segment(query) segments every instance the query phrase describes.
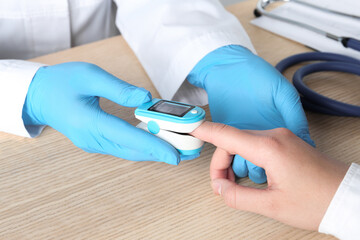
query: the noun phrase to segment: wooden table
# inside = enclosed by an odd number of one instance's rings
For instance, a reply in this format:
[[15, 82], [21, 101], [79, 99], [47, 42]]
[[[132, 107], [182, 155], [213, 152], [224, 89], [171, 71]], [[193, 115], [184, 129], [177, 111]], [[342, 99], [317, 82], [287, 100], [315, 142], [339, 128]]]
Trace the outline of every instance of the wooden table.
[[[317, 233], [297, 229], [256, 214], [238, 211], [227, 207], [220, 198], [212, 194], [208, 175], [210, 159], [215, 147], [207, 144], [200, 159], [183, 162], [178, 166], [174, 166], [152, 162], [132, 162], [110, 156], [86, 153], [76, 147], [60, 133], [48, 127], [39, 138], [31, 139], [0, 133], [0, 239], [204, 239], [332, 239], [332, 237]], [[155, 98], [159, 95], [123, 38], [120, 36], [37, 58], [32, 60], [50, 64], [54, 64], [70, 61], [85, 61], [95, 63], [120, 78], [151, 91]], [[312, 136], [320, 150], [345, 162], [360, 162], [360, 120], [353, 118], [332, 117], [308, 112], [308, 117]], [[272, 64], [289, 55], [310, 50], [301, 45], [277, 36], [251, 25], [249, 21], [253, 18], [252, 11], [255, 5], [255, 0], [232, 5], [228, 9], [240, 19], [250, 36], [259, 54]], [[335, 78], [333, 74], [315, 74], [308, 78], [309, 85], [318, 91], [333, 97], [356, 104], [360, 104], [359, 91], [359, 78], [345, 74], [336, 74], [341, 79]], [[135, 124], [133, 109], [126, 109], [106, 100], [102, 100], [102, 105], [105, 110]], [[250, 186], [256, 185], [244, 178], [241, 183]], [[290, 69], [287, 73], [292, 73], [295, 69]]]

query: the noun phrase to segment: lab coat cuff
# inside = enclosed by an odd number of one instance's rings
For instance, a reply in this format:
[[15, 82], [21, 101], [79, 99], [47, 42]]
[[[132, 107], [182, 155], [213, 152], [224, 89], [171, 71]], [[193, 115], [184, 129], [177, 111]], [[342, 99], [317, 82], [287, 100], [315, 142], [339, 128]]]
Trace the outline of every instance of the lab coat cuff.
[[0, 120], [0, 131], [9, 133], [25, 137], [34, 137], [40, 134], [44, 126], [25, 126], [22, 117], [22, 112], [29, 86], [35, 74], [40, 67], [44, 66], [44, 64], [20, 60], [0, 60], [0, 109], [2, 113]]
[[354, 237], [360, 235], [360, 227], [359, 229], [360, 221], [360, 165], [353, 163], [350, 167], [332, 200], [319, 226], [319, 232], [333, 235], [341, 239], [354, 239]]
[[168, 71], [161, 77], [160, 77], [158, 82], [154, 83], [162, 98], [167, 99], [171, 99], [197, 105], [204, 105], [208, 104], [207, 95], [205, 91], [194, 86], [187, 82], [184, 82], [187, 76], [199, 61], [209, 53], [224, 46], [231, 45], [240, 45], [247, 48], [255, 53], [255, 50], [250, 40], [247, 35], [243, 30], [242, 27], [226, 31], [209, 32], [196, 38], [188, 44], [184, 45], [178, 52], [178, 54], [174, 57], [169, 65]]

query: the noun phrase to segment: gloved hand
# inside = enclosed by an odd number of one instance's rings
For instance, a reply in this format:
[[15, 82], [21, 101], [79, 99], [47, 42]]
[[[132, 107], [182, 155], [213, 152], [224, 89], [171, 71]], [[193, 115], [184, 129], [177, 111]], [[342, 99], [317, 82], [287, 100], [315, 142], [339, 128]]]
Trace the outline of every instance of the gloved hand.
[[[235, 45], [230, 45], [215, 50], [207, 55], [196, 65], [187, 78], [190, 83], [194, 85], [205, 89], [208, 95], [210, 111], [213, 121], [223, 123], [240, 129], [259, 130], [264, 130], [282, 127], [287, 128], [299, 137], [311, 145], [315, 145], [310, 137], [307, 120], [304, 112], [297, 92], [293, 85], [288, 81], [272, 66], [264, 60], [243, 47]], [[236, 154], [232, 166], [235, 174], [239, 177], [248, 177], [256, 183], [262, 183], [266, 182], [266, 175], [263, 169], [255, 165]]]
[[102, 110], [99, 105], [99, 97], [104, 97], [118, 104], [128, 107], [135, 107], [152, 99], [149, 91], [129, 84], [117, 78], [95, 65], [81, 62], [70, 62], [52, 66], [42, 67], [36, 73], [30, 85], [23, 110], [23, 118], [25, 125], [48, 125], [62, 133], [67, 137], [77, 146], [85, 151], [94, 153], [110, 154], [117, 157], [138, 161], [143, 160], [160, 161], [177, 165], [180, 160], [178, 152], [168, 143], [153, 135], [135, 127], [125, 121]]

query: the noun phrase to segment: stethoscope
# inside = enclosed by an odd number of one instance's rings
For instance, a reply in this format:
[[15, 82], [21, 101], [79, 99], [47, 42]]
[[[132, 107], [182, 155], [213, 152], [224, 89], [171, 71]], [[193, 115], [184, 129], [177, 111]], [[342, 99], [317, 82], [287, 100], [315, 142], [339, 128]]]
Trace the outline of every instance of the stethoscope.
[[[293, 84], [300, 94], [302, 103], [305, 109], [326, 114], [341, 116], [353, 116], [360, 117], [360, 106], [345, 103], [335, 100], [329, 98], [317, 93], [306, 86], [302, 79], [307, 75], [315, 72], [328, 71], [334, 71], [352, 73], [360, 76], [360, 60], [350, 57], [338, 54], [318, 52], [312, 52], [291, 56], [283, 60], [276, 65], [276, 68], [281, 72], [292, 66], [305, 61], [327, 61], [325, 62], [310, 64], [299, 69], [295, 73], [293, 77]], [[294, 2], [324, 11], [348, 17], [360, 19], [360, 17], [324, 8], [297, 0], [259, 0], [256, 8], [254, 14], [258, 17], [262, 15], [282, 21], [302, 27], [327, 37], [340, 43], [345, 47], [360, 51], [360, 41], [355, 39], [341, 36], [337, 36], [315, 27], [270, 13], [264, 9], [272, 3], [279, 2]]]

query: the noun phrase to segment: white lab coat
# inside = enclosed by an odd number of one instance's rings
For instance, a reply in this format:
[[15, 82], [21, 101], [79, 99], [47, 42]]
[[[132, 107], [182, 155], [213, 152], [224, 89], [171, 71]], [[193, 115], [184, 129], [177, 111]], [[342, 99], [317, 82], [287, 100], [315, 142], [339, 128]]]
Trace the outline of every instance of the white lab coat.
[[319, 232], [330, 234], [344, 240], [356, 240], [360, 239], [360, 165], [353, 163], [350, 167], [345, 176], [330, 204], [323, 218], [319, 227]]
[[[162, 97], [166, 99], [174, 99], [195, 104], [207, 104], [207, 97], [204, 91], [195, 87], [184, 81], [191, 70], [206, 54], [222, 46], [233, 44], [239, 44], [253, 50], [252, 44], [244, 30], [236, 18], [225, 10], [218, 0], [183, 0], [179, 1], [169, 0], [100, 0], [59, 0], [55, 1], [39, 0], [24, 1], [16, 0], [0, 0], [0, 58], [29, 58], [64, 49], [80, 44], [115, 35], [118, 31], [114, 25], [118, 26], [122, 34], [137, 56]], [[16, 61], [1, 61], [0, 66], [0, 108], [3, 114], [0, 120], [0, 130], [24, 136], [35, 136], [39, 134], [40, 128], [26, 130], [22, 123], [21, 116], [23, 104], [29, 83], [40, 65]], [[22, 67], [27, 70], [21, 71]], [[178, 91], [181, 86], [182, 90]]]
[[[207, 104], [207, 94], [201, 89], [195, 88], [185, 81], [186, 77], [194, 66], [208, 53], [225, 45], [236, 44], [244, 46], [254, 51], [251, 43], [243, 28], [234, 16], [227, 12], [217, 0], [96, 0], [59, 0], [55, 1], [41, 0], [22, 1], [18, 0], [0, 0], [0, 59], [26, 59], [112, 36], [118, 34], [118, 28], [139, 59], [161, 96], [166, 99], [174, 99], [195, 104]], [[43, 128], [25, 128], [22, 119], [22, 110], [28, 87], [34, 75], [42, 64], [16, 60], [0, 60], [0, 131], [16, 134], [22, 136], [37, 136]], [[340, 229], [335, 227], [337, 219], [333, 216], [343, 217], [345, 221], [360, 223], [360, 210], [353, 215], [343, 214], [347, 208], [349, 211], [359, 205], [360, 201], [360, 168], [354, 165], [348, 173], [322, 222], [320, 231], [343, 237], [360, 236], [360, 228], [356, 227], [349, 229], [347, 225]], [[351, 200], [343, 200], [342, 196], [349, 196]], [[352, 235], [345, 235], [343, 228]], [[340, 202], [347, 201], [345, 205]]]

